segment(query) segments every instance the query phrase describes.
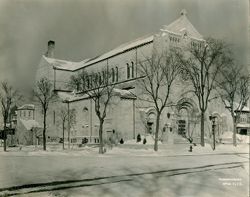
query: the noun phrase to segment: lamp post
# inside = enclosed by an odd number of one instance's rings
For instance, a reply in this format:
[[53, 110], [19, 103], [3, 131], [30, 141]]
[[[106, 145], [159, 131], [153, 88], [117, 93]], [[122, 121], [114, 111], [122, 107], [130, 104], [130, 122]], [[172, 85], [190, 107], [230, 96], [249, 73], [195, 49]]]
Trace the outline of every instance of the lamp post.
[[210, 121], [212, 121], [212, 127], [213, 141], [213, 150], [215, 150], [215, 129], [216, 125], [215, 122], [217, 117], [212, 115], [210, 115], [209, 118]]

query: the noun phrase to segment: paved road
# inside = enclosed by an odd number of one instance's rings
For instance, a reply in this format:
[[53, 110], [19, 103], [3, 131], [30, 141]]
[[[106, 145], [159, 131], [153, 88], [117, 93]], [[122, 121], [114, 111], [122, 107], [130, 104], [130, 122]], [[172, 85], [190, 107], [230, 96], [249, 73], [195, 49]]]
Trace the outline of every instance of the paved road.
[[234, 153], [230, 154], [223, 154], [218, 154], [210, 155], [162, 156], [158, 157], [154, 156], [121, 156], [117, 155], [89, 156], [36, 156], [0, 155], [0, 195], [10, 196], [14, 195], [33, 196], [187, 196], [244, 196], [248, 196], [249, 169], [246, 169], [249, 164], [249, 155], [245, 153], [239, 154]]

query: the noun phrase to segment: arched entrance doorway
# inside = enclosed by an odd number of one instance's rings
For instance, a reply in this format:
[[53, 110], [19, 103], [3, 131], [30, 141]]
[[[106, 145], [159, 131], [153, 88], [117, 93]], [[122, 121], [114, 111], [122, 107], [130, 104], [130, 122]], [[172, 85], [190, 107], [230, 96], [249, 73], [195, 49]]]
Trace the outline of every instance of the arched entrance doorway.
[[199, 112], [198, 108], [196, 104], [192, 99], [188, 98], [181, 98], [177, 103], [176, 107], [176, 111], [177, 117], [176, 116], [177, 122], [177, 133], [182, 136], [184, 137], [193, 138], [193, 135], [197, 134], [196, 129], [199, 122]]
[[147, 113], [147, 133], [152, 134], [155, 132], [155, 125], [156, 115], [154, 111], [149, 111], [151, 112]]

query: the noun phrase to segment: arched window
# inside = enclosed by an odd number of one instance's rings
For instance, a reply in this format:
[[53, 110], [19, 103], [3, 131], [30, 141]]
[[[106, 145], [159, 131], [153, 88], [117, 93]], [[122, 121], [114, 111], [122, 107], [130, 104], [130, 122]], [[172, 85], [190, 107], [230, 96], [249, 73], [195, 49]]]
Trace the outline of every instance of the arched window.
[[92, 75], [89, 75], [88, 79], [89, 77], [89, 87], [91, 90], [92, 86]]
[[93, 88], [96, 88], [98, 85], [99, 81], [99, 77], [97, 73], [95, 75], [94, 73], [93, 80]]
[[87, 75], [86, 77], [86, 81], [87, 89], [91, 88], [90, 87], [89, 77]]
[[88, 108], [86, 107], [84, 107], [83, 110], [84, 113], [87, 113], [88, 112]]
[[132, 63], [131, 69], [132, 67], [132, 75], [131, 73], [133, 79], [134, 77], [134, 62], [132, 60], [131, 65]]
[[100, 72], [98, 73], [99, 81], [99, 85], [103, 84], [102, 83], [102, 77]]
[[54, 113], [56, 113], [54, 109], [53, 114], [53, 123], [55, 126], [56, 119], [55, 121], [56, 117], [56, 114]]
[[116, 65], [116, 82], [118, 82], [118, 67]]
[[115, 72], [114, 68], [111, 68], [112, 82], [115, 82]]
[[126, 63], [127, 67], [127, 79], [131, 78], [130, 77], [130, 68], [128, 63]]
[[106, 83], [106, 71], [102, 71], [102, 79], [103, 81], [101, 82]]

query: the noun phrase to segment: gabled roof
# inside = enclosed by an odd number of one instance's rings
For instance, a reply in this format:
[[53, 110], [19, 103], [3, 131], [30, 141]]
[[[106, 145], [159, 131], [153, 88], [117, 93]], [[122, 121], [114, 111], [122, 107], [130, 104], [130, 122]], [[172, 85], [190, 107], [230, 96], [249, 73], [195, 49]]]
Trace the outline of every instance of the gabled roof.
[[46, 61], [57, 69], [72, 71], [74, 71], [84, 67], [95, 63], [106, 59], [124, 52], [126, 51], [145, 44], [152, 42], [154, 37], [155, 36], [151, 35], [149, 36], [145, 36], [129, 42], [121, 45], [118, 47], [108, 52], [90, 59], [86, 59], [80, 62], [75, 62], [57, 59], [53, 58], [49, 58], [45, 56], [42, 57], [46, 60]]
[[[65, 101], [70, 102], [72, 102], [80, 100], [89, 99], [89, 95], [87, 94], [79, 94], [64, 92], [59, 91], [58, 93], [57, 93], [59, 97], [60, 97], [63, 102]], [[116, 88], [114, 88], [112, 93], [113, 93], [114, 96], [117, 96], [124, 99], [134, 99], [137, 97], [134, 94], [127, 90], [120, 89]]]
[[20, 120], [23, 125], [27, 130], [31, 130], [33, 128], [42, 128], [37, 121], [33, 120], [28, 120], [20, 119]]
[[[75, 62], [63, 60], [58, 59], [50, 58], [43, 56], [44, 59], [50, 64], [54, 66], [54, 68], [64, 70], [71, 71], [75, 71], [82, 68], [93, 64], [104, 60], [132, 49], [149, 43], [153, 42], [155, 36], [151, 34], [137, 39], [121, 45], [114, 49], [108, 52], [90, 59], [86, 59], [80, 62]], [[184, 9], [181, 13], [181, 17], [176, 20], [169, 25], [163, 27], [163, 31], [165, 31], [176, 34], [181, 36], [184, 32], [183, 31], [187, 32], [188, 36], [195, 39], [201, 40], [203, 39], [202, 35], [198, 32], [187, 18], [185, 10]]]
[[[239, 103], [235, 102], [234, 103], [234, 110], [235, 112], [239, 112], [240, 110], [238, 110], [242, 107], [241, 106]], [[241, 111], [242, 112], [250, 112], [250, 108], [247, 106], [243, 106], [242, 110]], [[230, 103], [226, 100], [225, 99], [226, 108], [230, 108]]]
[[18, 110], [34, 110], [35, 108], [36, 107], [32, 104], [25, 104], [20, 107], [16, 109]]
[[197, 39], [203, 39], [202, 35], [197, 31], [188, 19], [186, 15], [186, 11], [184, 10], [182, 10], [181, 15], [179, 18], [170, 24], [166, 26], [164, 26], [163, 30], [165, 30], [179, 35], [183, 35], [183, 32], [186, 31], [189, 37]]
[[108, 58], [118, 54], [142, 45], [152, 42], [154, 37], [155, 36], [151, 35], [149, 36], [145, 36], [132, 41], [121, 45], [118, 47], [108, 52], [103, 54], [104, 55], [97, 56], [97, 57], [90, 60], [86, 62], [85, 66], [87, 66], [91, 64], [95, 63]]
[[67, 70], [72, 71], [76, 70], [84, 66], [84, 64], [90, 59], [86, 59], [80, 62], [75, 62], [69, 61], [58, 59], [53, 58], [49, 58], [45, 56], [42, 57], [46, 60], [46, 61], [57, 69]]

